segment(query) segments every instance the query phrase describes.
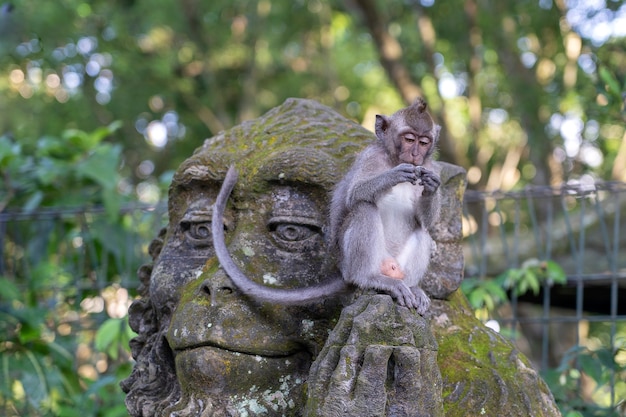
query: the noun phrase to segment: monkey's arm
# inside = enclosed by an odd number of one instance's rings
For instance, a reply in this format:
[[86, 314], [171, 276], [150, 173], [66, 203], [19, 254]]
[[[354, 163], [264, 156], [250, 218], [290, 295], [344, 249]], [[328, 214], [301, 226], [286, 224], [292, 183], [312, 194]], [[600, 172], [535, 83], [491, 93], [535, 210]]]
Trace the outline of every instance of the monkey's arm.
[[422, 226], [428, 229], [437, 221], [441, 204], [439, 187], [441, 182], [439, 177], [435, 172], [423, 167], [419, 167], [419, 182], [423, 187], [422, 196], [418, 199], [417, 204], [416, 215], [418, 220]]
[[[384, 193], [396, 185], [405, 182], [412, 182], [414, 185], [418, 178], [415, 168], [412, 164], [403, 163], [396, 166], [370, 178], [356, 182], [348, 189], [346, 204], [348, 211], [358, 203], [363, 202], [375, 203]], [[361, 177], [367, 177], [368, 172], [361, 172]], [[357, 174], [355, 174], [353, 180], [357, 178]]]
[[237, 181], [238, 173], [232, 165], [228, 171], [214, 205], [212, 216], [212, 235], [215, 252], [221, 266], [241, 292], [259, 301], [270, 302], [286, 305], [300, 305], [318, 302], [346, 291], [349, 286], [339, 277], [327, 283], [312, 287], [293, 289], [283, 289], [267, 287], [251, 280], [240, 270], [231, 257], [225, 244], [223, 220], [226, 203]]

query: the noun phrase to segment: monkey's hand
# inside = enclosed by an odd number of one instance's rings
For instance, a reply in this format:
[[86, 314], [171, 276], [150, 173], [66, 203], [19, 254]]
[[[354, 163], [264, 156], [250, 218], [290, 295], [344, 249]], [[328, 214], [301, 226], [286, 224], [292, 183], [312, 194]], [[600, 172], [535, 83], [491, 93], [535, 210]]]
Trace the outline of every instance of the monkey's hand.
[[402, 163], [369, 179], [356, 183], [351, 191], [348, 191], [347, 205], [348, 211], [358, 202], [363, 201], [375, 203], [380, 197], [380, 196], [393, 187], [401, 183], [408, 182], [416, 185], [418, 178], [414, 165], [406, 163]]
[[401, 183], [406, 182], [410, 182], [414, 184], [418, 181], [419, 175], [415, 168], [417, 168], [413, 165], [408, 163], [401, 163], [390, 170], [386, 172], [390, 177], [390, 183], [389, 188]]
[[416, 172], [419, 177], [419, 182], [423, 187], [422, 196], [430, 196], [434, 194], [440, 186], [441, 182], [439, 177], [436, 173], [421, 166], [415, 167]]

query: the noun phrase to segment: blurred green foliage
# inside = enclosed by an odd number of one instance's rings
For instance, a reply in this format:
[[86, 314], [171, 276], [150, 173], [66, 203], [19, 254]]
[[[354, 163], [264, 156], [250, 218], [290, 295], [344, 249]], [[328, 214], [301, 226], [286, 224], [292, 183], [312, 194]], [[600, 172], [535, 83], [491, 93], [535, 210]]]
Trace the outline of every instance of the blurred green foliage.
[[413, 1], [360, 0], [352, 2], [312, 0], [285, 1], [251, 0], [199, 2], [72, 0], [42, 3], [34, 0], [17, 0], [0, 11], [0, 134], [11, 134], [19, 144], [35, 143], [70, 129], [91, 131], [116, 121], [122, 122], [111, 141], [122, 146], [123, 174], [133, 188], [144, 182], [158, 182], [159, 176], [177, 166], [205, 138], [261, 114], [292, 96], [315, 99], [372, 128], [374, 113], [392, 113], [417, 93], [426, 97], [443, 130], [440, 157], [469, 168], [470, 187], [511, 189], [532, 182], [544, 184], [578, 180], [585, 175], [603, 179], [624, 179], [626, 153], [624, 95], [626, 80], [626, 56], [621, 23], [626, 15], [626, 6], [616, 1], [592, 3], [576, 0], [499, 1], [493, 0]]
[[69, 128], [58, 136], [49, 135], [32, 144], [21, 144], [7, 136], [0, 137], [0, 173], [4, 179], [0, 184], [0, 216], [2, 255], [0, 262], [0, 392], [0, 414], [6, 416], [127, 416], [119, 381], [131, 373], [129, 342], [133, 334], [127, 322], [126, 310], [137, 285], [135, 271], [145, 258], [145, 248], [158, 230], [158, 217], [154, 211], [143, 211], [136, 203], [128, 209], [131, 198], [119, 190], [122, 146], [105, 141], [120, 127], [118, 122], [89, 132]]

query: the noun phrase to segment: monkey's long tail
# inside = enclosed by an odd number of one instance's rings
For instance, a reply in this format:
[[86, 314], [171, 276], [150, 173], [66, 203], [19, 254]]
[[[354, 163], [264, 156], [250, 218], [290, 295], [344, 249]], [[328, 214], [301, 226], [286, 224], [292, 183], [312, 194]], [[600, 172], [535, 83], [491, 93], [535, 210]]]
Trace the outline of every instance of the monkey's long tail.
[[349, 286], [340, 278], [321, 285], [303, 288], [291, 289], [283, 289], [267, 287], [253, 281], [246, 276], [233, 261], [226, 246], [224, 237], [223, 218], [227, 201], [238, 179], [238, 173], [234, 166], [230, 166], [214, 205], [212, 216], [212, 233], [214, 248], [218, 259], [222, 267], [239, 289], [245, 294], [257, 300], [288, 305], [298, 305], [314, 303], [347, 291]]

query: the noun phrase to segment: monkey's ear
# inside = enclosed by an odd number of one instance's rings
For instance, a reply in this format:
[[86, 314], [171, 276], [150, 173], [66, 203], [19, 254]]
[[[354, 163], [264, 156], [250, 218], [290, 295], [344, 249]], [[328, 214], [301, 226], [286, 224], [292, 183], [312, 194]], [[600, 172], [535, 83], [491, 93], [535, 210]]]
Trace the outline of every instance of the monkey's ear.
[[436, 143], [438, 141], [441, 129], [441, 126], [437, 124], [434, 124], [432, 130], [434, 141]]
[[380, 140], [384, 140], [385, 134], [386, 131], [389, 125], [390, 121], [388, 117], [383, 115], [376, 115], [375, 126], [375, 133], [376, 135]]

